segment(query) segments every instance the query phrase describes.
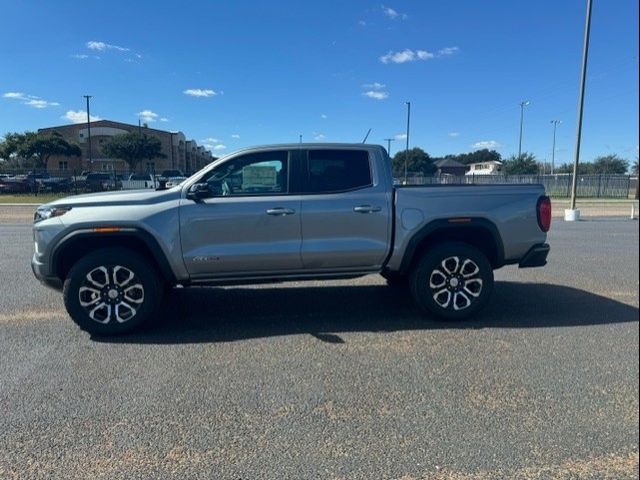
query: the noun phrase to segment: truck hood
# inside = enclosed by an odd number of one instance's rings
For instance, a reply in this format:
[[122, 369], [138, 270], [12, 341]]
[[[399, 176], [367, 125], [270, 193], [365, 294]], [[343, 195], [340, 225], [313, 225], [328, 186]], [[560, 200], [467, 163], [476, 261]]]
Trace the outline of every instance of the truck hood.
[[72, 196], [56, 200], [43, 206], [70, 207], [81, 207], [117, 205], [139, 205], [160, 203], [181, 197], [181, 187], [177, 186], [170, 189], [157, 191], [148, 189], [105, 192]]

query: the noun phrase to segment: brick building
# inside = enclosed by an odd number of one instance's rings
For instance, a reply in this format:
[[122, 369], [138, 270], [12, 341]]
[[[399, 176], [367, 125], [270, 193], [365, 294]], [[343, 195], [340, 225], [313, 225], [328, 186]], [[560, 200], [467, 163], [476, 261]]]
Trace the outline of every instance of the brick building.
[[38, 134], [50, 134], [56, 131], [68, 141], [79, 145], [82, 152], [81, 157], [75, 157], [55, 156], [50, 158], [48, 164], [50, 170], [102, 171], [111, 170], [128, 171], [129, 167], [123, 160], [107, 158], [102, 152], [101, 145], [113, 136], [130, 132], [135, 132], [139, 129], [144, 134], [158, 138], [162, 145], [162, 151], [166, 157], [143, 161], [136, 167], [139, 172], [154, 170], [158, 172], [169, 169], [177, 169], [186, 174], [190, 174], [200, 169], [215, 159], [207, 149], [197, 145], [196, 140], [187, 140], [183, 132], [172, 132], [141, 126], [106, 120], [91, 121], [91, 149], [92, 165], [89, 160], [89, 152], [88, 129], [86, 123], [74, 124], [39, 129]]

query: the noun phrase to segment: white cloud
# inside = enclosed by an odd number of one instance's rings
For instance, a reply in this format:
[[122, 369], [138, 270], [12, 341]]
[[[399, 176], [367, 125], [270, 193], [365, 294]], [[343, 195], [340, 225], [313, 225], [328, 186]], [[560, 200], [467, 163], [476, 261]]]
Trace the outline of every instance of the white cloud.
[[160, 122], [169, 122], [170, 120], [166, 117], [162, 117], [158, 120], [160, 120]]
[[216, 144], [220, 143], [220, 140], [212, 137], [207, 137], [209, 138], [202, 139], [201, 142], [203, 142], [205, 144]]
[[151, 110], [145, 109], [137, 114], [140, 119], [146, 122], [154, 122], [158, 119], [159, 115]]
[[38, 109], [43, 109], [52, 106], [57, 106], [61, 105], [57, 102], [49, 102], [45, 100], [39, 99], [31, 99], [25, 102], [24, 103], [24, 104]]
[[131, 50], [128, 48], [99, 41], [89, 41], [86, 43], [86, 47], [91, 50], [101, 51], [110, 50], [114, 50], [126, 52]]
[[460, 133], [458, 132], [450, 132], [448, 135], [453, 138], [461, 136], [460, 135]]
[[197, 97], [210, 97], [218, 95], [218, 93], [213, 90], [209, 89], [201, 89], [197, 88], [199, 89], [187, 89], [182, 92], [186, 95]]
[[394, 137], [394, 139], [398, 141], [401, 140], [406, 140], [407, 136], [406, 133], [399, 133], [401, 134], [396, 134]]
[[438, 51], [438, 56], [440, 57], [453, 55], [459, 52], [459, 47], [455, 46], [451, 47], [447, 47], [443, 48]]
[[472, 148], [477, 149], [497, 149], [503, 146], [495, 140], [486, 140], [484, 141], [479, 141], [471, 145]]
[[390, 7], [385, 7], [383, 4], [382, 8], [384, 15], [393, 20], [399, 19], [404, 20], [408, 19], [408, 15], [404, 13], [400, 13], [394, 9]]
[[328, 117], [326, 114], [322, 114], [321, 113], [320, 118], [325, 119], [329, 118]]
[[75, 54], [71, 55], [71, 57], [77, 59], [85, 59], [89, 58], [89, 55], [85, 54]]
[[406, 49], [398, 52], [390, 51], [385, 55], [384, 55], [379, 58], [381, 62], [386, 64], [392, 62], [390, 63], [402, 64], [400, 63], [412, 62], [418, 60], [426, 60], [434, 58], [434, 54], [429, 52], [425, 50], [416, 50]]
[[375, 91], [371, 90], [369, 91], [363, 92], [362, 95], [372, 99], [379, 100], [383, 100], [387, 99], [389, 95], [388, 92], [382, 91]]
[[[60, 118], [65, 119], [74, 123], [87, 123], [87, 112], [80, 110], [76, 111], [72, 110], [68, 110], [65, 115]], [[101, 119], [99, 116], [90, 115], [90, 121], [97, 121]]]
[[6, 92], [3, 96], [3, 98], [18, 100], [23, 104], [34, 108], [41, 109], [47, 108], [53, 106], [58, 106], [61, 105], [57, 102], [50, 102], [45, 100], [40, 97], [34, 95], [26, 94], [22, 92]]
[[7, 92], [3, 94], [3, 98], [20, 99], [26, 99], [26, 95], [24, 93], [20, 92]]
[[240, 137], [240, 135], [238, 134], [233, 134], [232, 133], [231, 138], [235, 139], [239, 139]]
[[326, 136], [324, 134], [320, 133], [319, 133], [314, 136], [314, 140], [318, 141], [322, 141], [326, 140]]
[[218, 150], [223, 150], [227, 148], [224, 144], [218, 144], [214, 146], [213, 145], [213, 150], [220, 151]]
[[384, 89], [386, 86], [387, 85], [377, 82], [372, 82], [374, 83], [364, 84], [363, 87], [367, 89], [380, 90]]
[[358, 25], [363, 27], [367, 25], [367, 22], [363, 20], [359, 20], [358, 23]]

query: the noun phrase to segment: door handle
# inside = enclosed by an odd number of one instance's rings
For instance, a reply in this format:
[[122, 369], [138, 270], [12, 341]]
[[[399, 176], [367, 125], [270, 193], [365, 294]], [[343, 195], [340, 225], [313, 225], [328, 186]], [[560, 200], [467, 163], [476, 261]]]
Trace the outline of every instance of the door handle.
[[266, 214], [274, 216], [283, 216], [295, 214], [295, 210], [287, 208], [277, 207], [275, 208], [271, 208], [266, 210]]
[[379, 212], [381, 211], [381, 207], [368, 205], [360, 205], [362, 206], [357, 206], [353, 208], [353, 211], [357, 213], [374, 213]]

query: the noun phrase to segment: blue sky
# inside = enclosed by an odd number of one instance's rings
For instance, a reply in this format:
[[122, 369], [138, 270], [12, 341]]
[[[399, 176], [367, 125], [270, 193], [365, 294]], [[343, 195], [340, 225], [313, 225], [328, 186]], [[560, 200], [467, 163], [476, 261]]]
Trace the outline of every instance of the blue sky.
[[[571, 162], [574, 146], [577, 99], [586, 0], [538, 1], [363, 1], [211, 2], [159, 2], [143, 1], [77, 2], [58, 0], [54, 2], [26, 1], [3, 2], [0, 35], [0, 132], [30, 130], [86, 118], [83, 94], [93, 94], [91, 113], [101, 118], [133, 123], [141, 116], [154, 128], [184, 131], [188, 137], [208, 146], [218, 155], [246, 145], [297, 141], [300, 133], [305, 141], [360, 141], [371, 127], [370, 142], [377, 143], [405, 132], [405, 101], [412, 101], [411, 146], [420, 146], [433, 155], [463, 152], [486, 146], [498, 149], [505, 157], [517, 151], [520, 100], [532, 101], [525, 111], [524, 149], [543, 159], [551, 157], [552, 119], [560, 119], [556, 162]], [[594, 0], [583, 139], [583, 160], [614, 152], [633, 161], [638, 156], [638, 2], [634, 0]], [[400, 139], [391, 145], [394, 152], [405, 142]]]

